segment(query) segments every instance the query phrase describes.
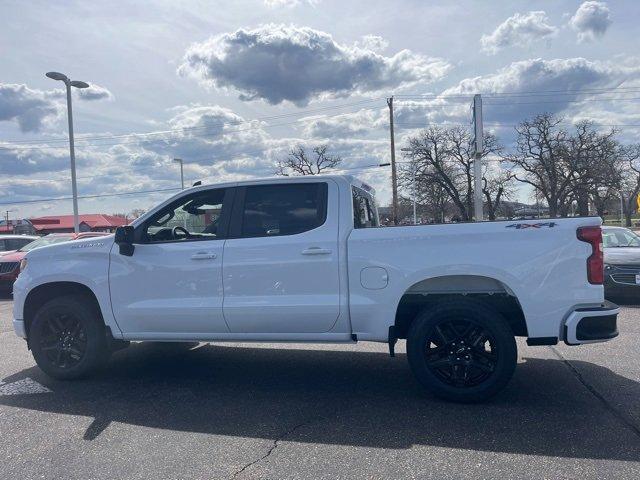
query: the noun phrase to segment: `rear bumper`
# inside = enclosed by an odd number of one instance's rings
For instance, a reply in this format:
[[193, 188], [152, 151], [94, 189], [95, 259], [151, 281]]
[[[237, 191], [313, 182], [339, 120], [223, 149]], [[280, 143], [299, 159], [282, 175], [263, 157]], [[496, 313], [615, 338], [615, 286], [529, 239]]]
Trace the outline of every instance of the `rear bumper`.
[[602, 342], [615, 338], [619, 333], [617, 329], [617, 316], [620, 310], [617, 304], [607, 301], [602, 305], [598, 307], [577, 308], [569, 314], [564, 322], [564, 340], [567, 345], [573, 345]]

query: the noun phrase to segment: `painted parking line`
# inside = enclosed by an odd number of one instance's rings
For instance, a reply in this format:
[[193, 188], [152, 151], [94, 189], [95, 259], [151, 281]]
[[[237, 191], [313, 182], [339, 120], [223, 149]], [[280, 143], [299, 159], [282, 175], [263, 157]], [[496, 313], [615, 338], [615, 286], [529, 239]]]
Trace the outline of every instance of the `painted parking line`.
[[30, 394], [53, 393], [51, 390], [32, 379], [28, 377], [15, 382], [8, 383], [0, 382], [0, 396], [21, 395]]

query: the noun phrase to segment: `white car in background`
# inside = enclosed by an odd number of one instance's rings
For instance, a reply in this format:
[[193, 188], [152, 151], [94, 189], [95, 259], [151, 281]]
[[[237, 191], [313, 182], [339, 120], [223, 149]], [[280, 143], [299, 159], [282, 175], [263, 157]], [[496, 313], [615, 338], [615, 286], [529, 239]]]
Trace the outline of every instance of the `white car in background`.
[[19, 249], [35, 240], [39, 238], [38, 236], [28, 235], [0, 234], [0, 256], [9, 253], [13, 252]]

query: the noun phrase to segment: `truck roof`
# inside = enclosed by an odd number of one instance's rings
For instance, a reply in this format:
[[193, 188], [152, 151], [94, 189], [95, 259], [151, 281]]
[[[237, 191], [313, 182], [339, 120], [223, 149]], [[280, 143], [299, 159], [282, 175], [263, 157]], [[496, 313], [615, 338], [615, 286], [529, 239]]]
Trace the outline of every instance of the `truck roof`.
[[278, 183], [292, 183], [309, 182], [327, 179], [335, 180], [339, 182], [345, 182], [363, 189], [370, 193], [371, 195], [375, 195], [375, 189], [364, 182], [351, 175], [325, 174], [319, 175], [281, 176], [272, 177], [258, 178], [229, 182], [210, 184], [204, 184], [186, 189], [180, 193], [190, 190], [196, 191], [200, 189], [207, 189], [213, 186], [218, 187], [227, 187]]

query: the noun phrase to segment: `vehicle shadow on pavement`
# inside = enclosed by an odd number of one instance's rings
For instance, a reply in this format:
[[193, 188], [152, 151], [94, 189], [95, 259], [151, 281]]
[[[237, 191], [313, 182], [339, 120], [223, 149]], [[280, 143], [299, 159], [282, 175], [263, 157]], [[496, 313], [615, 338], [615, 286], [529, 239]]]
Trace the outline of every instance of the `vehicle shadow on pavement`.
[[[578, 380], [565, 363], [554, 359], [525, 358], [518, 366], [514, 378], [506, 390], [488, 404], [460, 405], [437, 400], [422, 391], [412, 378], [404, 354], [391, 359], [383, 353], [345, 351], [282, 349], [212, 345], [160, 348], [152, 344], [137, 344], [117, 353], [104, 371], [90, 380], [61, 382], [51, 380], [34, 366], [2, 380], [8, 383], [30, 377], [51, 389], [53, 393], [0, 397], [0, 404], [37, 411], [92, 417], [94, 421], [84, 434], [86, 441], [94, 439], [113, 422], [170, 430], [298, 442], [403, 449], [421, 445], [494, 452], [564, 457], [637, 461], [640, 456], [640, 437], [633, 427], [620, 420]], [[572, 365], [587, 375], [606, 377], [632, 398], [640, 398], [640, 384], [594, 364], [572, 360]], [[629, 402], [639, 410], [624, 414], [640, 419], [640, 402]]]

